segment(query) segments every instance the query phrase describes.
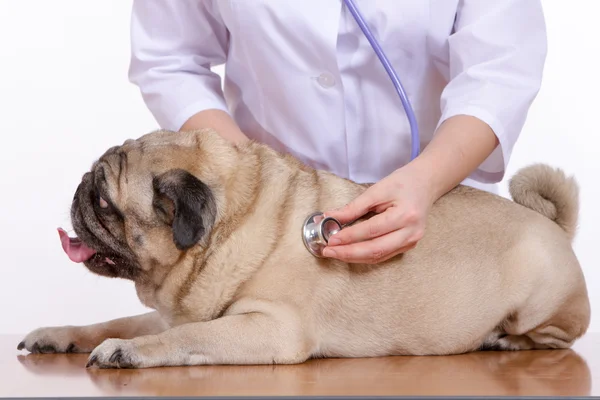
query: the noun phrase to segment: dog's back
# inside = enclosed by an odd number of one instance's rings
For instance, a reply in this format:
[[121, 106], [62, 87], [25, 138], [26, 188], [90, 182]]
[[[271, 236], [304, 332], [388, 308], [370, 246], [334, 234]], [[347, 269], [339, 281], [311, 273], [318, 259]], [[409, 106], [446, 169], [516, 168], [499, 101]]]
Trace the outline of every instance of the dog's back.
[[[292, 283], [289, 288], [279, 277], [281, 293], [312, 293], [297, 305], [303, 314], [313, 318], [305, 323], [318, 331], [318, 354], [324, 356], [365, 356], [383, 354], [452, 354], [484, 348], [515, 349], [567, 347], [586, 330], [589, 322], [589, 306], [583, 275], [571, 246], [577, 220], [577, 186], [561, 172], [542, 165], [537, 165], [519, 171], [510, 183], [514, 201], [461, 185], [438, 201], [431, 212], [424, 237], [415, 249], [375, 266], [348, 265], [332, 260], [324, 263], [307, 256], [301, 259], [310, 264], [309, 268], [292, 265], [284, 267]], [[298, 243], [293, 252], [289, 247], [287, 254], [306, 252], [296, 232], [291, 232]], [[340, 180], [337, 184], [344, 188], [352, 183]], [[271, 279], [261, 274], [264, 283]], [[314, 286], [298, 287], [307, 282]]]

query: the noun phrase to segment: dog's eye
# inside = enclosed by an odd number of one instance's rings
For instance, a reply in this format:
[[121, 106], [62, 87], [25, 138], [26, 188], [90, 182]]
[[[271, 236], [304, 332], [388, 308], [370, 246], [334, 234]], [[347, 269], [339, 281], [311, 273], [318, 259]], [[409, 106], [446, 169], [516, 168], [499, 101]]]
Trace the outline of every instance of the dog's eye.
[[107, 209], [109, 205], [108, 202], [101, 197], [99, 197], [99, 204], [100, 208], [105, 209]]

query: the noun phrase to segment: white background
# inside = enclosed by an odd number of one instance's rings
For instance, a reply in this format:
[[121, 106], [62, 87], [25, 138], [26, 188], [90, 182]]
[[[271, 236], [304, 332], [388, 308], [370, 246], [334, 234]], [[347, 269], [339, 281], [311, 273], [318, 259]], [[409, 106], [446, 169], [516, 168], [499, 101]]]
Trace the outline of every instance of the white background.
[[[0, 333], [24, 333], [39, 326], [90, 323], [146, 311], [138, 302], [131, 283], [92, 276], [83, 266], [69, 262], [61, 248], [56, 229], [60, 225], [70, 230], [69, 205], [81, 175], [106, 148], [157, 128], [154, 120], [146, 109], [136, 88], [128, 82], [130, 1], [118, 0], [83, 1], [79, 0], [0, 0], [0, 127], [1, 131], [0, 180]], [[575, 247], [587, 278], [593, 309], [600, 307], [600, 257], [597, 253], [600, 242], [599, 138], [600, 88], [600, 2], [593, 0], [544, 0], [549, 39], [549, 52], [542, 91], [534, 104], [511, 161], [508, 177], [517, 169], [532, 162], [544, 161], [575, 174], [581, 186], [581, 224]], [[600, 313], [594, 313], [590, 331], [600, 331]], [[501, 191], [506, 194], [506, 181]]]

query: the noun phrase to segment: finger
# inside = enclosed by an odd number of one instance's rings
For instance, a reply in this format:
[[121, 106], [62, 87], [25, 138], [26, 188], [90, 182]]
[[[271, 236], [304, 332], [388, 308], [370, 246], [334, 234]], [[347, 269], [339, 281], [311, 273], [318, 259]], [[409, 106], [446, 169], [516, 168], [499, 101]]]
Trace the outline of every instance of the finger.
[[351, 202], [339, 209], [328, 211], [324, 213], [324, 217], [332, 217], [338, 220], [340, 223], [345, 224], [352, 222], [364, 215], [373, 207], [377, 204], [377, 200], [373, 192], [365, 192], [356, 198]]
[[363, 258], [347, 258], [343, 256], [327, 257], [337, 259], [344, 262], [352, 264], [364, 264], [373, 265], [384, 262], [395, 257], [400, 254], [404, 253], [416, 247], [417, 243], [413, 243], [402, 247], [393, 252], [378, 258], [371, 257], [362, 259]]
[[401, 215], [398, 211], [396, 207], [391, 207], [382, 213], [376, 215], [369, 219], [343, 229], [331, 237], [328, 244], [331, 246], [336, 246], [361, 242], [369, 239], [373, 239], [397, 230], [403, 228], [401, 219]]
[[324, 257], [334, 258], [349, 263], [360, 263], [373, 264], [382, 262], [415, 246], [422, 234], [406, 229], [402, 229], [374, 239], [349, 245], [330, 247], [326, 247], [323, 252]]

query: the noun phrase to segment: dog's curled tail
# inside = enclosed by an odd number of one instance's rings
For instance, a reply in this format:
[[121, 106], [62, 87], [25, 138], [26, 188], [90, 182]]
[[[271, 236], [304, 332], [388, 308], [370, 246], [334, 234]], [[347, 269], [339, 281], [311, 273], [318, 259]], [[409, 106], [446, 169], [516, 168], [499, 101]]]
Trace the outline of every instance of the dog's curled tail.
[[539, 213], [550, 219], [560, 226], [566, 233], [570, 241], [574, 239], [577, 229], [579, 209], [579, 187], [573, 177], [567, 177], [563, 171], [544, 164], [535, 164], [519, 170], [509, 182], [509, 192], [514, 201]]

